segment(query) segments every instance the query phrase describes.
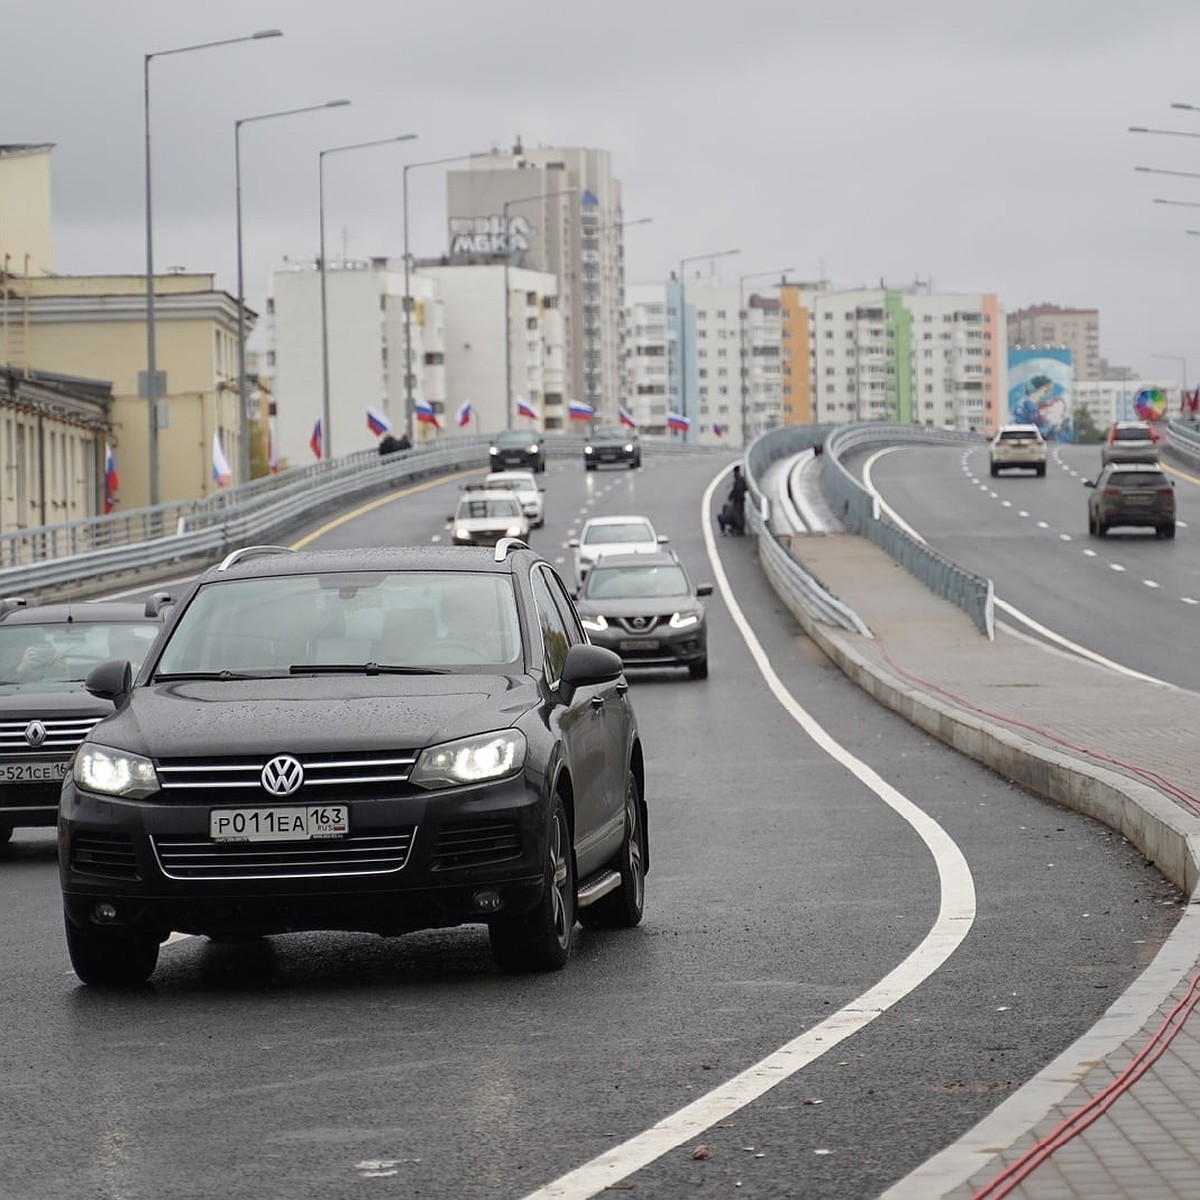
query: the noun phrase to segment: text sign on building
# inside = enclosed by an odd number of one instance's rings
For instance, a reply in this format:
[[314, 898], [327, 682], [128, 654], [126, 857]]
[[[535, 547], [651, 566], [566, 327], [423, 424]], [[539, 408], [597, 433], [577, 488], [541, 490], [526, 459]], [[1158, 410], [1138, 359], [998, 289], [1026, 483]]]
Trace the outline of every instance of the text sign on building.
[[506, 220], [501, 214], [492, 216], [450, 218], [449, 225], [451, 258], [508, 258], [518, 266], [531, 246], [533, 227], [527, 218], [520, 215], [511, 216]]

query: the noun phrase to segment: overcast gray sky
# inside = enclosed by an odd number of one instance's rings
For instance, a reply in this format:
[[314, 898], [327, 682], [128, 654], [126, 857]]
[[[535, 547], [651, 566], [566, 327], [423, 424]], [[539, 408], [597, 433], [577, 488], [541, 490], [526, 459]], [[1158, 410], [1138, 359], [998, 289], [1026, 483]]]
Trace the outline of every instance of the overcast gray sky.
[[[55, 267], [61, 274], [144, 272], [143, 55], [276, 26], [282, 38], [154, 59], [151, 73], [155, 267], [216, 272], [219, 287], [236, 292], [234, 121], [345, 96], [351, 107], [242, 126], [243, 222], [248, 300], [261, 310], [271, 270], [284, 256], [311, 261], [318, 248], [318, 151], [412, 131], [419, 141], [326, 158], [326, 232], [331, 254], [400, 255], [402, 163], [512, 145], [582, 145], [608, 149], [623, 185], [626, 218], [653, 217], [653, 223], [627, 230], [628, 282], [663, 280], [682, 258], [737, 246], [741, 255], [714, 264], [732, 284], [739, 274], [794, 267], [794, 276], [848, 287], [931, 279], [936, 289], [997, 293], [1006, 310], [1041, 301], [1100, 309], [1102, 354], [1151, 376], [1176, 379], [1189, 356], [1189, 384], [1200, 382], [1200, 236], [1200, 208], [1153, 204], [1153, 197], [1200, 202], [1200, 180], [1135, 173], [1135, 165], [1200, 173], [1200, 139], [1129, 134], [1130, 124], [1200, 133], [1200, 114], [1171, 110], [1172, 101], [1200, 104], [1200, 4], [1195, 0], [906, 0], [604, 0], [598, 3], [461, 0], [206, 0], [4, 0], [0, 10], [0, 142], [54, 142]], [[410, 242], [415, 254], [445, 249], [444, 168], [410, 171]]]

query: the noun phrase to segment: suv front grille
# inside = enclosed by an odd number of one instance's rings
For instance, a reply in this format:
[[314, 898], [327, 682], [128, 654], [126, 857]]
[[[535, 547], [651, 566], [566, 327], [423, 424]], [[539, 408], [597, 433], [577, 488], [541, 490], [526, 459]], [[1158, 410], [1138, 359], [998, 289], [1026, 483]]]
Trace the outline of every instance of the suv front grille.
[[112, 879], [134, 880], [139, 878], [132, 838], [124, 834], [109, 834], [97, 832], [76, 833], [71, 839], [70, 850], [70, 868], [72, 872]]
[[[339, 755], [297, 756], [304, 769], [304, 785], [287, 800], [302, 799], [315, 790], [337, 789], [375, 794], [382, 788], [407, 783], [416, 755], [410, 751], [398, 751], [387, 755], [355, 756]], [[163, 792], [201, 791], [210, 793], [214, 791], [243, 792], [250, 801], [261, 804], [266, 794], [261, 783], [262, 769], [273, 756], [208, 760], [163, 760], [156, 767]], [[237, 797], [224, 796], [221, 803], [233, 802]], [[324, 801], [331, 799], [328, 795], [320, 797]]]
[[163, 872], [168, 878], [184, 880], [222, 880], [332, 876], [364, 876], [398, 872], [407, 864], [415, 835], [415, 826], [382, 834], [365, 834], [333, 839], [321, 839], [303, 842], [237, 843], [218, 843], [205, 838], [152, 837], [151, 842]]
[[433, 855], [432, 870], [441, 870], [479, 866], [506, 861], [519, 856], [521, 851], [520, 835], [516, 822], [509, 820], [483, 821], [449, 823], [440, 830]]
[[0, 721], [0, 756], [15, 756], [28, 757], [30, 753], [53, 753], [56, 758], [73, 753], [101, 718], [97, 715], [77, 718], [48, 718], [39, 720], [46, 733], [45, 740], [35, 750], [24, 735], [32, 719], [6, 720]]

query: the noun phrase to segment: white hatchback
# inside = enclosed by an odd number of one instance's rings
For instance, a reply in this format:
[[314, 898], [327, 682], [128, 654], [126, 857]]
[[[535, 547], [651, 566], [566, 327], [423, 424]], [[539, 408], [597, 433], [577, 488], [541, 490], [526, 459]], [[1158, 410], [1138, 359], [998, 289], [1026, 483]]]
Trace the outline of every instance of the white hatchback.
[[580, 588], [589, 570], [603, 554], [630, 554], [655, 552], [670, 541], [668, 536], [657, 533], [648, 518], [638, 515], [595, 516], [585, 522], [578, 538], [570, 538], [567, 546], [575, 550], [574, 572], [576, 589]]
[[529, 471], [506, 470], [501, 472], [493, 472], [486, 475], [484, 481], [485, 486], [492, 489], [514, 491], [532, 528], [541, 528], [544, 524], [544, 489], [539, 486], [533, 473]]

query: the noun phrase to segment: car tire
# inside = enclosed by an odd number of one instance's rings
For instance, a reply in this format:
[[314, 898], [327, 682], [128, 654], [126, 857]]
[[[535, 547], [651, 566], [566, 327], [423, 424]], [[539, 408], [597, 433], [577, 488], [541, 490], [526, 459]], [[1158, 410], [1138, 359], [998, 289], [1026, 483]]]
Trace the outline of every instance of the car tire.
[[1044, 478], [1046, 474], [1046, 464], [1039, 464], [1036, 469], [1036, 475], [1039, 477]]
[[14, 831], [12, 827], [4, 825], [0, 825], [0, 844], [8, 843], [11, 839]]
[[585, 470], [590, 471], [595, 470], [595, 463], [591, 461], [585, 461]]
[[1160, 537], [1167, 539], [1172, 539], [1175, 537], [1176, 527], [1174, 521], [1169, 524], [1159, 526], [1157, 531]]
[[999, 474], [999, 469], [997, 465], [991, 463], [990, 469], [990, 473], [991, 477], [996, 478]]
[[708, 676], [708, 665], [707, 658], [700, 661], [692, 663], [688, 665], [689, 674], [692, 679], [706, 679]]
[[489, 938], [494, 959], [503, 970], [511, 973], [560, 970], [570, 957], [576, 919], [574, 859], [570, 827], [561, 797], [556, 796], [551, 807], [546, 840], [546, 866], [542, 896], [533, 910], [516, 918], [498, 918], [489, 923]]
[[1107, 535], [1110, 527], [1103, 521], [1097, 518], [1096, 525], [1096, 535], [1100, 538], [1105, 538]]
[[75, 973], [83, 983], [93, 986], [118, 988], [135, 987], [145, 983], [156, 968], [159, 951], [159, 939], [151, 935], [114, 930], [94, 930], [81, 927], [66, 919], [65, 926], [68, 953]]
[[645, 874], [645, 826], [640, 794], [636, 778], [632, 771], [627, 771], [625, 803], [625, 827], [622, 845], [613, 866], [621, 875], [621, 886], [588, 907], [580, 910], [579, 916], [580, 924], [589, 929], [600, 928], [633, 928], [641, 922], [644, 910]]

